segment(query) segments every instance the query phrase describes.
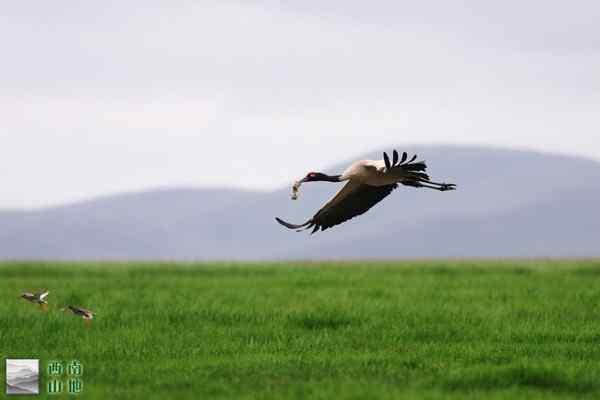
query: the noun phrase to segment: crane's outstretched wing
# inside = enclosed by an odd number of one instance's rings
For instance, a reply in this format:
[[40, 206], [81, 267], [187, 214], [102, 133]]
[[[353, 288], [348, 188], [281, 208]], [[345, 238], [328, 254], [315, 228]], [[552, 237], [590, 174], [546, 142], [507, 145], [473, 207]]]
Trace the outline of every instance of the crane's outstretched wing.
[[300, 230], [313, 228], [312, 233], [332, 227], [364, 213], [391, 193], [399, 185], [393, 184], [382, 186], [371, 186], [350, 181], [327, 203], [308, 221], [299, 225], [291, 224], [276, 217], [277, 222], [290, 229], [295, 229]]

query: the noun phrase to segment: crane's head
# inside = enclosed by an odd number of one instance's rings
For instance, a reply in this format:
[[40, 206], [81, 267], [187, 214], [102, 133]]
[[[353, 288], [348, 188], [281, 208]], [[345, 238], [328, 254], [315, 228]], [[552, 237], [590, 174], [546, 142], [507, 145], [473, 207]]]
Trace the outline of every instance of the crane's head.
[[318, 172], [310, 172], [300, 181], [303, 182], [311, 182], [320, 181], [335, 182], [339, 182], [340, 178], [340, 175], [328, 175], [324, 173]]
[[298, 193], [301, 185], [305, 182], [325, 181], [332, 182], [339, 182], [341, 177], [340, 175], [336, 175], [332, 176], [322, 173], [318, 172], [309, 172], [304, 178], [300, 180], [295, 182], [292, 188], [292, 199], [295, 200], [298, 198]]
[[310, 172], [300, 181], [304, 182], [308, 182], [319, 181], [326, 176], [325, 174], [318, 172]]

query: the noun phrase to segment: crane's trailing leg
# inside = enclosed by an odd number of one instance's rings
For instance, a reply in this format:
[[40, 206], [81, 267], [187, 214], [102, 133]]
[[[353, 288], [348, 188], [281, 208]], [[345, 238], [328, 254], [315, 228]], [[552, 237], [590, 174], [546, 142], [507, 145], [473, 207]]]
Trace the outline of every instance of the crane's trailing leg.
[[403, 185], [408, 186], [419, 188], [421, 187], [428, 188], [440, 191], [447, 191], [456, 189], [456, 185], [454, 184], [441, 183], [437, 183], [426, 181], [408, 181], [406, 182], [402, 182]]
[[438, 186], [432, 186], [423, 184], [422, 187], [424, 187], [433, 189], [441, 191], [445, 191], [454, 190], [456, 189], [455, 184], [441, 184]]
[[431, 180], [427, 180], [422, 182], [435, 185], [444, 186], [457, 186], [454, 184], [442, 183], [430, 181]]
[[425, 187], [429, 187], [442, 191], [454, 190], [456, 189], [456, 185], [454, 184], [433, 182], [428, 180], [426, 181], [420, 181], [423, 183], [430, 185], [434, 185], [433, 187], [429, 186], [423, 186]]

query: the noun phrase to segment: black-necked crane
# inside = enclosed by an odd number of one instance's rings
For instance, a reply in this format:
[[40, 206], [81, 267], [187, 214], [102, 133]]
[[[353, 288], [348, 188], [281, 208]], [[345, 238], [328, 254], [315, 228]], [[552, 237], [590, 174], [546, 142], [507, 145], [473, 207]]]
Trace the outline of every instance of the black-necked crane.
[[317, 212], [313, 217], [303, 224], [292, 224], [276, 217], [277, 222], [289, 229], [300, 231], [312, 228], [312, 233], [330, 228], [364, 213], [386, 197], [400, 184], [417, 188], [427, 188], [442, 191], [455, 190], [455, 184], [433, 182], [425, 172], [427, 167], [425, 161], [415, 161], [418, 156], [414, 155], [409, 161], [407, 153], [403, 152], [401, 158], [396, 150], [393, 150], [392, 161], [384, 151], [382, 160], [360, 160], [355, 162], [340, 175], [329, 175], [319, 172], [310, 172], [293, 186], [292, 199], [297, 199], [297, 194], [302, 183], [319, 181], [332, 182], [347, 182], [340, 191]]
[[66, 311], [66, 309], [68, 309], [74, 314], [83, 318], [85, 324], [88, 326], [90, 325], [95, 313], [87, 309], [82, 308], [69, 305], [67, 308], [62, 308], [61, 311]]
[[20, 297], [28, 301], [39, 305], [42, 310], [47, 311], [48, 309], [48, 304], [46, 300], [47, 296], [48, 296], [49, 292], [48, 290], [44, 290], [37, 292], [23, 292]]

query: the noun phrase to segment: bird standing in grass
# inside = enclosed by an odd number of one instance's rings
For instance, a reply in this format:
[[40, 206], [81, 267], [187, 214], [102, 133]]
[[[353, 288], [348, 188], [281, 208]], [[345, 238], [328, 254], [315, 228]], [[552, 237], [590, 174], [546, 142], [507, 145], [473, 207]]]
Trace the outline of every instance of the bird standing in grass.
[[95, 313], [89, 310], [79, 307], [77, 307], [69, 305], [67, 308], [62, 308], [61, 311], [66, 311], [67, 309], [69, 310], [74, 314], [82, 317], [86, 326], [90, 326]]
[[332, 227], [364, 213], [391, 193], [400, 184], [417, 188], [427, 188], [439, 191], [455, 190], [455, 184], [433, 182], [425, 172], [427, 167], [424, 161], [415, 161], [418, 156], [414, 155], [409, 161], [406, 151], [400, 156], [394, 149], [391, 162], [388, 155], [384, 151], [382, 160], [360, 160], [355, 162], [340, 175], [329, 175], [319, 172], [310, 172], [293, 186], [292, 199], [297, 199], [300, 185], [305, 182], [315, 182], [319, 181], [332, 182], [338, 182], [347, 181], [343, 188], [310, 219], [302, 224], [292, 224], [276, 217], [277, 222], [287, 228], [299, 231], [312, 228], [312, 233]]
[[28, 301], [39, 305], [42, 310], [47, 311], [48, 309], [48, 304], [46, 300], [47, 296], [48, 296], [49, 292], [48, 290], [41, 290], [43, 291], [33, 293], [31, 292], [23, 292], [20, 297]]

